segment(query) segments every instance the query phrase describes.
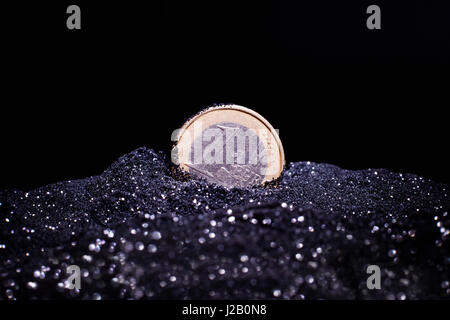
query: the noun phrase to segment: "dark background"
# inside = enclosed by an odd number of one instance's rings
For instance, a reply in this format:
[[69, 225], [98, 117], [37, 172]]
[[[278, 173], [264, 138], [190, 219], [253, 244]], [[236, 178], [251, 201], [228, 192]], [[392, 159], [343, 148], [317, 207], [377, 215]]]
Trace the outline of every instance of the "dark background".
[[[311, 161], [332, 163], [348, 169], [378, 168], [382, 167], [401, 172], [412, 172], [444, 182], [450, 182], [448, 170], [448, 116], [450, 85], [449, 75], [450, 5], [435, 0], [407, 1], [281, 1], [269, 3], [251, 0], [203, 1], [73, 1], [37, 1], [2, 3], [0, 20], [2, 48], [1, 87], [1, 151], [0, 188], [28, 189], [57, 181], [80, 178], [101, 173], [118, 157], [142, 145], [169, 153], [171, 132], [182, 124], [185, 118], [213, 103], [230, 102], [250, 107], [260, 113], [279, 130], [288, 161]], [[369, 31], [366, 27], [366, 7], [371, 4], [380, 5], [382, 12], [382, 30]], [[82, 30], [66, 30], [66, 7], [77, 3], [81, 8]]]

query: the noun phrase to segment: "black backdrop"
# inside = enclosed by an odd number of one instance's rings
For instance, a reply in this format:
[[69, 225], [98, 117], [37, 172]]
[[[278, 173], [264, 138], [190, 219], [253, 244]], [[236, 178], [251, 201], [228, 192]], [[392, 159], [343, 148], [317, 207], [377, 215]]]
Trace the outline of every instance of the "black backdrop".
[[[288, 161], [307, 160], [332, 163], [348, 169], [384, 167], [401, 172], [412, 172], [444, 182], [449, 182], [447, 150], [448, 146], [449, 70], [450, 8], [442, 1], [281, 1], [269, 3], [258, 1], [98, 1], [74, 0], [14, 2], [2, 4], [2, 78], [1, 127], [2, 143], [0, 187], [28, 189], [56, 181], [80, 178], [100, 173], [119, 156], [142, 145], [169, 153], [171, 131], [182, 124], [186, 117], [215, 102], [231, 102], [249, 107], [259, 112], [279, 129]], [[368, 4], [378, 4], [382, 11], [382, 30], [370, 31], [365, 27]], [[66, 8], [70, 3], [81, 6], [82, 30], [66, 30]]]

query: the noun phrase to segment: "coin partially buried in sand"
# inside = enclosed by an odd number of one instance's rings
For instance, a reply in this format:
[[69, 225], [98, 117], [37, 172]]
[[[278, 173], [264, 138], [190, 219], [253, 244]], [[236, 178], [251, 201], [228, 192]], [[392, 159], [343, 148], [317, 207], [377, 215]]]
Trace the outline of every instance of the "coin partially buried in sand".
[[266, 183], [280, 177], [284, 166], [284, 151], [277, 132], [262, 116], [250, 109], [241, 106], [229, 104], [231, 105], [219, 105], [205, 109], [191, 118], [179, 129], [175, 130], [172, 139], [176, 144], [172, 151], [172, 161], [184, 171], [195, 177], [205, 178], [208, 182], [218, 184], [227, 188], [240, 187], [249, 187]]

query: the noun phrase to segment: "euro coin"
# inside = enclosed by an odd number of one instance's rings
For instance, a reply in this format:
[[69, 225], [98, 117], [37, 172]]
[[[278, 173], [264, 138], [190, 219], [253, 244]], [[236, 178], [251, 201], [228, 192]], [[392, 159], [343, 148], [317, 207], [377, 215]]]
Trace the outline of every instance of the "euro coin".
[[268, 121], [256, 112], [246, 107], [231, 104], [229, 105], [219, 105], [205, 109], [191, 118], [179, 129], [174, 132], [172, 139], [175, 143], [172, 153], [172, 160], [183, 171], [192, 176], [206, 179], [209, 183], [213, 183], [229, 188], [237, 187], [241, 188], [261, 185], [279, 178], [282, 173], [285, 161], [283, 148], [277, 132]]

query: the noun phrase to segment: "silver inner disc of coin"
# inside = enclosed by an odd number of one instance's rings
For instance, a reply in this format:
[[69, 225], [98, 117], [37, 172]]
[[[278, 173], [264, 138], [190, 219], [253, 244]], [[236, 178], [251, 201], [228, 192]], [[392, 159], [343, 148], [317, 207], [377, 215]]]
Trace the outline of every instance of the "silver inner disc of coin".
[[267, 155], [264, 145], [255, 131], [239, 124], [226, 122], [222, 122], [213, 125], [203, 130], [201, 136], [195, 138], [191, 147], [188, 164], [191, 174], [204, 178], [209, 182], [219, 184], [229, 188], [234, 187], [244, 187], [261, 184], [264, 178], [267, 167]]

